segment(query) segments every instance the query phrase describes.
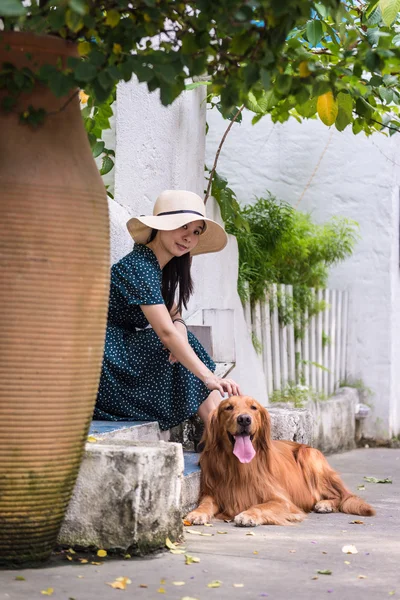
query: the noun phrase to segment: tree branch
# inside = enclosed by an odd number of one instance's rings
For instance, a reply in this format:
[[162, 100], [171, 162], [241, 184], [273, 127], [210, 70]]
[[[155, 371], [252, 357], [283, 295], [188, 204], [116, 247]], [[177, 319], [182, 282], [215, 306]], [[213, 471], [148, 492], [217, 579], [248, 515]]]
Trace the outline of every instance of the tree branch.
[[231, 121], [222, 138], [218, 148], [216, 154], [213, 166], [211, 171], [204, 201], [204, 204], [206, 204], [210, 194], [213, 177], [215, 173], [217, 164], [222, 147], [229, 132], [233, 124], [237, 119], [243, 110], [244, 108], [244, 103], [237, 112]]
[[375, 123], [378, 124], [383, 127], [386, 128], [390, 129], [397, 132], [400, 132], [400, 126], [398, 127], [393, 127], [389, 125], [386, 125], [376, 120], [371, 118], [370, 120]]

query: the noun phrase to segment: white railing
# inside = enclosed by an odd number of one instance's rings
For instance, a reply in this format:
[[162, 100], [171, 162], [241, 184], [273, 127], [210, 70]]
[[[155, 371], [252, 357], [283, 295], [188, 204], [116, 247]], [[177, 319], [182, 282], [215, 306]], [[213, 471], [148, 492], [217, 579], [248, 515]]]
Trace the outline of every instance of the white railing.
[[295, 329], [293, 323], [286, 325], [280, 324], [277, 298], [279, 294], [280, 306], [284, 308], [284, 301], [290, 302], [293, 291], [291, 285], [273, 284], [267, 297], [251, 306], [247, 303], [244, 308], [246, 322], [261, 349], [262, 362], [269, 396], [275, 390], [283, 389], [286, 385], [294, 383], [299, 384], [303, 383], [315, 391], [328, 395], [332, 394], [346, 375], [346, 352], [348, 317], [348, 292], [328, 289], [316, 291], [310, 290], [315, 294], [316, 300], [325, 302], [325, 309], [309, 320], [307, 314], [303, 314], [303, 326], [301, 338], [295, 339]]

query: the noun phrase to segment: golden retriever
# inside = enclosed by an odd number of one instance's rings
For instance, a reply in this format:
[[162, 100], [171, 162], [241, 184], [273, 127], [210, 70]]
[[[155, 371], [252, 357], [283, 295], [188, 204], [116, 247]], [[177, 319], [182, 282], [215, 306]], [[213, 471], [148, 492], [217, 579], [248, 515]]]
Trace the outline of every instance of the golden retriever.
[[319, 513], [339, 512], [372, 517], [376, 513], [372, 507], [347, 489], [339, 476], [330, 466], [321, 452], [309, 446], [289, 441], [272, 441], [270, 435], [270, 418], [266, 409], [249, 396], [234, 396], [221, 402], [219, 406], [211, 415], [202, 440], [204, 447], [200, 457], [201, 475], [200, 505], [184, 518], [194, 525], [201, 525], [211, 521], [213, 517], [233, 519], [237, 526], [286, 525], [304, 520], [307, 512], [314, 510]]

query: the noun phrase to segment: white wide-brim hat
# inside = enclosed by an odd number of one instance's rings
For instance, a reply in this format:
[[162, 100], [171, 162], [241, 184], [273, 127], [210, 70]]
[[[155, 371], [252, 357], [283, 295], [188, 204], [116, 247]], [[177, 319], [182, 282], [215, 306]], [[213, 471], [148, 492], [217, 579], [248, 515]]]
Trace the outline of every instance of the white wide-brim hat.
[[189, 253], [195, 255], [220, 251], [226, 246], [228, 239], [226, 232], [218, 223], [206, 217], [205, 205], [201, 197], [191, 191], [175, 190], [166, 190], [160, 194], [155, 203], [152, 216], [143, 216], [131, 218], [127, 223], [128, 231], [136, 243], [146, 244], [153, 229], [165, 231], [175, 230], [184, 225], [202, 219], [206, 224], [205, 230], [199, 237], [198, 245]]

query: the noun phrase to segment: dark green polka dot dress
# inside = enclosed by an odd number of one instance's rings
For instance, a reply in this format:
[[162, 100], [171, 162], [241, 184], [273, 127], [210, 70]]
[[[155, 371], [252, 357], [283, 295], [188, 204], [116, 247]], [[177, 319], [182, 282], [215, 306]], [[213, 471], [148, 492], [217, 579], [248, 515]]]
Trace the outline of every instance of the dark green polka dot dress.
[[[161, 429], [166, 430], [178, 424], [197, 412], [198, 408], [210, 393], [200, 380], [178, 362], [172, 365], [169, 362], [169, 351], [165, 350], [160, 340], [153, 329], [144, 329], [148, 324], [140, 305], [165, 304], [161, 292], [162, 273], [157, 258], [151, 249], [144, 245], [136, 244], [133, 250], [112, 267], [108, 320], [101, 378], [94, 415], [94, 419], [107, 420], [158, 421]], [[215, 371], [215, 364], [194, 335], [188, 332], [188, 341], [200, 360], [211, 370]]]

